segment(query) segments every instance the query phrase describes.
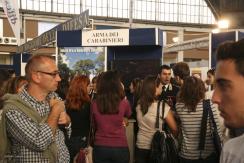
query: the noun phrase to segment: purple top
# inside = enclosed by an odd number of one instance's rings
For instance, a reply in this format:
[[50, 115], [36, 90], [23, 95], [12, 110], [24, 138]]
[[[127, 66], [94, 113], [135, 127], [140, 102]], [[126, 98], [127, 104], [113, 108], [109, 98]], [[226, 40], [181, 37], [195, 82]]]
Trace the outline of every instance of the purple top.
[[127, 143], [125, 126], [123, 124], [123, 118], [126, 117], [130, 117], [131, 113], [130, 103], [125, 99], [120, 102], [119, 107], [119, 113], [117, 114], [102, 114], [98, 111], [98, 107], [95, 101], [93, 102], [91, 107], [94, 120], [94, 124], [96, 129], [95, 137], [95, 141], [94, 144], [99, 146], [116, 147], [127, 147], [128, 145]]

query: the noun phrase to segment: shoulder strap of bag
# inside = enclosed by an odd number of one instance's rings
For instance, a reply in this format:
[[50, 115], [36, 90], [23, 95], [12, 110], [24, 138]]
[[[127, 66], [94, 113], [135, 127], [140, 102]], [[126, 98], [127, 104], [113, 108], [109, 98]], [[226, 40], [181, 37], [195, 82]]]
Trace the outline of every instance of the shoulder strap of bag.
[[158, 131], [159, 129], [159, 119], [160, 109], [160, 105], [161, 101], [159, 100], [157, 104], [157, 111], [156, 120], [155, 127]]
[[[157, 111], [156, 120], [155, 127], [158, 131], [159, 129], [159, 122], [160, 108], [161, 101], [159, 99], [157, 106]], [[163, 99], [162, 102], [163, 100], [162, 105], [162, 118], [164, 118], [165, 103], [165, 102]], [[162, 129], [164, 129], [164, 127], [162, 124]]]
[[211, 108], [210, 100], [208, 98], [207, 103], [208, 107], [210, 108], [209, 111], [210, 120], [213, 126], [213, 129], [217, 131], [218, 131], [217, 128], [217, 126], [214, 118], [212, 109]]
[[93, 145], [94, 142], [91, 141], [95, 141], [93, 140], [95, 135], [94, 136], [95, 132], [94, 126], [93, 111], [92, 112], [93, 101], [90, 106], [90, 121], [89, 132], [87, 140], [88, 144], [88, 146], [91, 145]]
[[[162, 108], [162, 119], [164, 119], [165, 105], [165, 101], [163, 99]], [[165, 128], [165, 124], [167, 123], [163, 123], [162, 126], [162, 130], [166, 129]]]
[[203, 100], [203, 114], [201, 124], [200, 136], [200, 140], [198, 149], [202, 151], [203, 149], [204, 151], [205, 142], [206, 132], [207, 124], [207, 120], [208, 116], [209, 108], [207, 104], [207, 101], [205, 100]]
[[210, 121], [212, 132], [212, 134], [214, 141], [215, 148], [218, 155], [220, 155], [222, 147], [222, 144], [221, 139], [219, 135], [217, 126], [216, 122], [214, 118], [213, 112], [211, 108], [211, 105], [210, 100], [207, 100], [207, 104], [210, 109], [209, 110]]

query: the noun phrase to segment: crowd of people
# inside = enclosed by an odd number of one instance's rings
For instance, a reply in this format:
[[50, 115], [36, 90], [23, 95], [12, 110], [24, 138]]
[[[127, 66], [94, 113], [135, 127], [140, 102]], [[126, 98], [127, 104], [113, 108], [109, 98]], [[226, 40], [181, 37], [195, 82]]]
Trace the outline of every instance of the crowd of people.
[[[243, 153], [244, 149], [242, 130], [244, 126], [244, 101], [241, 96], [244, 91], [244, 39], [237, 42], [227, 42], [219, 46], [217, 53], [217, 61], [216, 68], [210, 69], [207, 73], [207, 78], [205, 82], [200, 78], [190, 75], [190, 69], [187, 63], [183, 62], [176, 63], [173, 67], [162, 65], [159, 69], [158, 74], [149, 74], [143, 79], [136, 78], [132, 80], [129, 88], [132, 98], [127, 98], [121, 77], [117, 71], [106, 71], [94, 77], [92, 81], [85, 75], [75, 75], [69, 82], [66, 89], [61, 85], [63, 92], [57, 91], [61, 79], [59, 70], [53, 59], [46, 55], [36, 55], [30, 58], [25, 68], [25, 77], [11, 77], [5, 70], [1, 70], [0, 77], [1, 88], [0, 93], [1, 114], [0, 129], [1, 142], [0, 151], [0, 160], [19, 162], [31, 162], [72, 163], [77, 161], [80, 150], [92, 146], [94, 150], [85, 152], [92, 153], [94, 163], [128, 163], [130, 159], [130, 153], [126, 136], [126, 128], [129, 118], [136, 119], [134, 130], [135, 140], [135, 163], [150, 163], [151, 145], [154, 134], [157, 130], [155, 125], [159, 101], [164, 101], [163, 110], [159, 112], [159, 124], [166, 126], [173, 135], [178, 148], [179, 163], [198, 163], [202, 162], [211, 163], [244, 163]], [[203, 148], [199, 148], [201, 141], [206, 101], [210, 101], [210, 108], [216, 129], [211, 122], [211, 116], [206, 117], [206, 127]], [[214, 128], [224, 145], [220, 157], [217, 153], [213, 139], [213, 132]], [[240, 131], [239, 135], [233, 135], [230, 131]], [[93, 135], [95, 138], [91, 141]]]

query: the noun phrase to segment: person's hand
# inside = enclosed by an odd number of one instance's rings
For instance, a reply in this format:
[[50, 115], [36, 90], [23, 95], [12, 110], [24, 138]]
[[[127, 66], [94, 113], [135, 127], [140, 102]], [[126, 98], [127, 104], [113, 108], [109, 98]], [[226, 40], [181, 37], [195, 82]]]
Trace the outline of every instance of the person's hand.
[[129, 125], [128, 118], [123, 118], [123, 126], [125, 127]]
[[62, 101], [58, 99], [53, 98], [51, 99], [50, 100], [50, 105], [51, 109], [53, 112], [57, 112], [57, 114], [61, 114], [60, 113], [65, 111], [65, 106], [64, 101]]
[[86, 155], [90, 153], [91, 152], [92, 152], [90, 148], [84, 148], [84, 150], [83, 150]]
[[54, 98], [51, 98], [49, 102], [51, 110], [48, 117], [47, 121], [48, 125], [52, 128], [53, 135], [57, 134], [56, 133], [56, 130], [59, 124], [60, 125], [66, 125], [70, 123], [70, 118], [66, 115], [64, 102], [58, 99]]
[[69, 116], [68, 115], [64, 110], [63, 112], [61, 112], [59, 117], [58, 122], [59, 125], [63, 125], [68, 126], [69, 125], [71, 121]]

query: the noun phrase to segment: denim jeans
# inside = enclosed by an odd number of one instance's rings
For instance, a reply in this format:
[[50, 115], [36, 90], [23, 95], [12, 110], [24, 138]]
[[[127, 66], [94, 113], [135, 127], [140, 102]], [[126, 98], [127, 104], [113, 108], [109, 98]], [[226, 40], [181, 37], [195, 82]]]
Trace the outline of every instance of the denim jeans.
[[112, 147], [98, 146], [94, 146], [93, 151], [93, 163], [129, 163], [129, 151], [128, 147]]

